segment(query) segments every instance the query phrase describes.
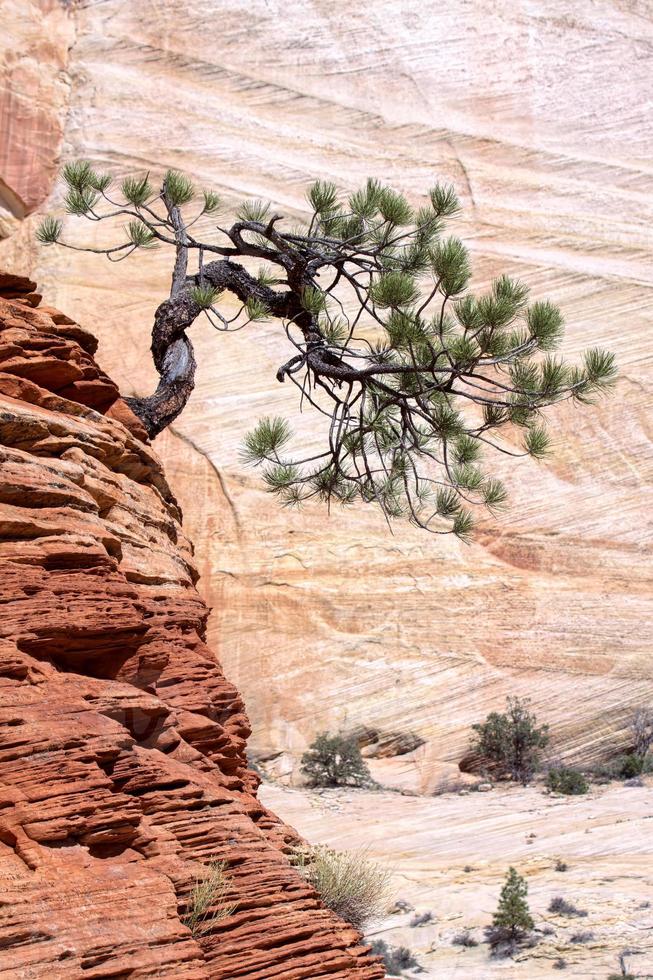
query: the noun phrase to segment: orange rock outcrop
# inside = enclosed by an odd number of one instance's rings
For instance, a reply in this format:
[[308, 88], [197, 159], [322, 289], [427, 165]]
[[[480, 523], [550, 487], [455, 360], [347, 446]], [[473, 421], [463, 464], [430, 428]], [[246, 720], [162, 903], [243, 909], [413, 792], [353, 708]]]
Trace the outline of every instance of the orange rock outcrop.
[[[0, 978], [118, 978], [312, 980], [322, 977], [370, 980], [384, 976], [355, 931], [322, 906], [316, 894], [292, 868], [285, 853], [297, 836], [262, 806], [256, 796], [257, 778], [248, 768], [244, 748], [250, 729], [241, 699], [204, 642], [208, 610], [195, 589], [197, 574], [175, 501], [158, 460], [116, 387], [94, 362], [95, 339], [66, 316], [40, 304], [34, 282], [0, 274], [0, 767]], [[236, 911], [194, 938], [182, 920], [189, 892], [203, 867], [214, 859], [227, 861]]]

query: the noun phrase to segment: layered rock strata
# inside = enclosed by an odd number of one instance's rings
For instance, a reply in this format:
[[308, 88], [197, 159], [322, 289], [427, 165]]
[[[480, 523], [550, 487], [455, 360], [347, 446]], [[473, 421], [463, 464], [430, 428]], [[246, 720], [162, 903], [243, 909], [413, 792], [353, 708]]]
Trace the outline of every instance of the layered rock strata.
[[[95, 339], [69, 318], [43, 305], [31, 281], [3, 274], [0, 283], [0, 759], [0, 978], [141, 978], [315, 980], [322, 977], [373, 980], [384, 973], [368, 955], [358, 933], [326, 909], [290, 865], [286, 852], [297, 837], [256, 799], [257, 778], [248, 768], [244, 746], [250, 730], [241, 699], [204, 642], [208, 610], [195, 588], [197, 573], [178, 509], [159, 462], [114, 384], [94, 362]], [[190, 890], [205, 865], [215, 860], [227, 861], [235, 913], [213, 921], [195, 939], [183, 921]]]

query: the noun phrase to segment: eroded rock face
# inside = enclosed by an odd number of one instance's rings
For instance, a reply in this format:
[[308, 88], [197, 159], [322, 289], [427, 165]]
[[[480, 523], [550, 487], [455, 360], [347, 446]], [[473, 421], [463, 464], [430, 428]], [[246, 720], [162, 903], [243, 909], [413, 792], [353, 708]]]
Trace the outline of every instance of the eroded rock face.
[[[142, 428], [94, 360], [95, 339], [67, 317], [38, 303], [34, 282], [0, 274], [0, 848], [0, 978], [144, 977], [199, 978], [379, 978], [384, 972], [368, 957], [357, 933], [327, 910], [291, 867], [284, 853], [297, 836], [264, 808], [256, 797], [257, 777], [248, 769], [244, 746], [250, 730], [242, 702], [204, 642], [208, 611], [194, 587], [197, 572], [176, 504], [157, 458], [143, 439]], [[203, 865], [215, 860], [227, 860], [238, 910], [195, 940], [181, 920], [190, 888]]]

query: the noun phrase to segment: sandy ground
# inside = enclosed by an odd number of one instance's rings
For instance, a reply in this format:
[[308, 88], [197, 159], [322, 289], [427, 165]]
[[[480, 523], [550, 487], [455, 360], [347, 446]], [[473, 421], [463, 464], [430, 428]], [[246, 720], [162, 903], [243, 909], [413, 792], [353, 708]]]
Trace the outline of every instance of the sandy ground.
[[[450, 794], [430, 798], [354, 790], [315, 791], [290, 789], [267, 783], [260, 788], [263, 801], [311, 842], [323, 842], [340, 849], [368, 848], [371, 856], [393, 869], [393, 897], [410, 903], [416, 912], [392, 914], [372, 925], [367, 935], [410, 948], [424, 969], [421, 978], [480, 980], [497, 976], [526, 978], [559, 975], [556, 960], [566, 960], [565, 976], [597, 980], [619, 972], [617, 954], [626, 948], [633, 951], [627, 962], [636, 977], [653, 977], [653, 822], [653, 785], [646, 786], [629, 787], [618, 784], [596, 788], [580, 799], [548, 796], [539, 787], [501, 787], [488, 793]], [[502, 881], [510, 864], [528, 879], [530, 908], [536, 922], [538, 945], [510, 960], [490, 960], [486, 943], [467, 949], [452, 945], [453, 935], [468, 927], [480, 941], [495, 908]], [[552, 897], [560, 895], [588, 914], [584, 917], [564, 918], [546, 911]], [[414, 914], [431, 911], [434, 922], [420, 927], [410, 927]], [[585, 943], [570, 942], [579, 931], [593, 934]], [[558, 859], [569, 864], [566, 873], [554, 870]], [[547, 936], [540, 932], [548, 927], [554, 930]]]

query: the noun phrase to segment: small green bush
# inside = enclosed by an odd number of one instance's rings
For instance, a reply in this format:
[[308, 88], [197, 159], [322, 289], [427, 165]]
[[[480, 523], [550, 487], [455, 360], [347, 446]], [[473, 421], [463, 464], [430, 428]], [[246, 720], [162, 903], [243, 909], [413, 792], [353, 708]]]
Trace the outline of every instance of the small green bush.
[[373, 782], [368, 766], [362, 757], [358, 743], [355, 738], [340, 734], [332, 735], [327, 732], [318, 735], [307, 752], [303, 754], [301, 761], [301, 769], [311, 786], [329, 787], [342, 786], [372, 786]]
[[631, 753], [620, 758], [619, 763], [619, 774], [621, 778], [628, 779], [641, 775], [644, 769], [644, 758]]
[[526, 784], [539, 766], [541, 751], [549, 742], [548, 726], [538, 726], [536, 716], [529, 711], [529, 700], [508, 697], [506, 713], [491, 712], [484, 722], [471, 726], [476, 734], [472, 749], [489, 762], [502, 774], [508, 774]]
[[562, 767], [564, 768], [550, 769], [547, 774], [547, 786], [551, 791], [567, 795], [583, 795], [587, 793], [589, 789], [588, 782], [582, 773], [576, 770]]
[[361, 930], [368, 921], [383, 914], [387, 907], [390, 873], [375, 862], [369, 860], [365, 851], [340, 852], [323, 845], [315, 845], [297, 849], [292, 856], [292, 861], [303, 878], [316, 889], [324, 905], [355, 927]]

